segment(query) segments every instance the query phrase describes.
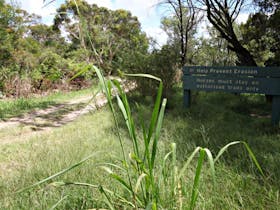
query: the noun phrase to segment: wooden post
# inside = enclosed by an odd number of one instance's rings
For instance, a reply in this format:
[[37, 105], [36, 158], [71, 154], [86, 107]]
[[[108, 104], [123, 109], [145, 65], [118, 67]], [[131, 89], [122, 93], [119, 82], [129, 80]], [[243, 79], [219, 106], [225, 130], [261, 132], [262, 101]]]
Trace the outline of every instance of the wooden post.
[[278, 124], [279, 126], [280, 114], [280, 95], [276, 95], [272, 97], [272, 124], [277, 126]]
[[184, 89], [184, 96], [183, 103], [184, 107], [189, 108], [191, 103], [191, 91], [187, 89]]

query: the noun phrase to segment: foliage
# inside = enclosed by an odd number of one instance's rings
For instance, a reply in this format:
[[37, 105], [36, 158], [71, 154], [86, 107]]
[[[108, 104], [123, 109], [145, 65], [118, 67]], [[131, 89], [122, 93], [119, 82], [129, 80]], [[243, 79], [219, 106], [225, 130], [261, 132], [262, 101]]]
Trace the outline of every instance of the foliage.
[[[93, 72], [84, 74], [70, 83], [66, 83], [71, 77], [91, 63], [95, 63], [105, 69], [106, 74], [115, 74], [118, 69], [124, 69], [127, 65], [124, 61], [129, 55], [131, 64], [136, 67], [141, 61], [131, 55], [138, 54], [142, 57], [147, 54], [148, 42], [146, 36], [141, 30], [139, 21], [130, 12], [123, 10], [118, 10], [114, 11], [89, 4], [84, 1], [79, 1], [77, 6], [74, 1], [68, 1], [57, 10], [57, 14], [54, 20], [54, 25], [48, 26], [40, 23], [40, 17], [29, 14], [25, 11], [20, 9], [15, 5], [8, 4], [1, 0], [1, 8], [0, 50], [1, 78], [5, 79], [1, 83], [1, 90], [6, 96], [23, 97], [35, 92], [45, 91], [58, 88], [63, 89], [72, 87], [81, 88], [89, 85], [89, 80], [94, 76]], [[63, 35], [68, 37], [62, 37], [62, 30], [65, 35]], [[77, 9], [79, 5], [80, 13]]]
[[[0, 68], [1, 81], [0, 88], [4, 95], [16, 97], [27, 96], [31, 94], [56, 88], [64, 89], [81, 88], [88, 85], [91, 78], [95, 76], [93, 72], [88, 71], [71, 83], [66, 82], [74, 75], [82, 69], [88, 68], [92, 63], [102, 68], [106, 75], [115, 74], [119, 71], [130, 73], [140, 72], [153, 74], [162, 78], [165, 86], [164, 95], [169, 97], [171, 88], [175, 81], [173, 76], [180, 71], [176, 71], [184, 65], [231, 65], [239, 63], [243, 60], [244, 66], [254, 63], [249, 58], [254, 57], [256, 64], [264, 66], [279, 66], [279, 44], [279, 6], [278, 1], [255, 1], [259, 6], [259, 12], [250, 16], [247, 23], [241, 26], [242, 35], [238, 35], [234, 21], [244, 5], [242, 1], [236, 1], [234, 5], [225, 0], [223, 6], [217, 1], [210, 2], [205, 0], [196, 1], [182, 0], [160, 1], [160, 5], [166, 5], [172, 11], [162, 18], [162, 28], [168, 35], [168, 43], [158, 49], [149, 48], [149, 41], [142, 30], [138, 19], [129, 12], [121, 9], [117, 10], [112, 10], [89, 3], [83, 0], [76, 1], [68, 0], [57, 9], [53, 25], [49, 26], [42, 24], [39, 16], [27, 13], [14, 4], [9, 4], [1, 0], [0, 7]], [[211, 12], [210, 19], [223, 20], [222, 22], [212, 21], [220, 33], [214, 32], [213, 28], [208, 28], [210, 39], [203, 39], [197, 35], [196, 27], [201, 18], [200, 12], [196, 10], [201, 6]], [[153, 96], [155, 87], [153, 83], [146, 81], [140, 81], [138, 85], [144, 94]], [[228, 14], [220, 8], [227, 5], [231, 7]], [[227, 50], [233, 48], [237, 53], [237, 57]], [[227, 14], [232, 20], [226, 21]], [[45, 1], [49, 3], [54, 1]]]
[[[280, 15], [279, 2], [275, 1], [257, 1], [261, 7], [259, 12], [255, 14], [251, 14], [249, 18], [245, 24], [241, 25], [242, 32], [243, 38], [243, 42], [252, 53], [255, 57], [258, 64], [262, 66], [280, 66], [280, 50], [279, 45], [280, 41], [279, 36], [279, 29], [280, 31], [279, 25]], [[265, 11], [271, 12], [268, 15]]]
[[215, 66], [234, 66], [236, 63], [237, 59], [235, 53], [234, 53], [228, 49], [227, 41], [219, 37], [219, 33], [213, 28], [208, 27], [208, 30], [209, 34], [208, 38], [201, 37], [200, 39], [195, 40], [194, 46], [195, 46], [194, 52], [193, 52], [191, 57], [190, 58], [190, 64], [194, 65]]
[[[113, 11], [103, 7], [99, 7], [95, 4], [91, 5], [84, 1], [68, 1], [57, 10], [57, 14], [54, 21], [54, 25], [55, 29], [64, 28], [68, 34], [68, 38], [72, 44], [71, 49], [77, 49], [81, 48], [89, 50], [89, 54], [86, 61], [97, 64], [100, 67], [108, 74], [116, 73], [117, 68], [122, 68], [121, 61], [127, 59], [122, 56], [136, 52], [141, 53], [147, 53], [148, 41], [144, 33], [141, 32], [139, 20], [129, 12], [124, 10], [117, 10]], [[131, 60], [132, 63], [136, 61]]]

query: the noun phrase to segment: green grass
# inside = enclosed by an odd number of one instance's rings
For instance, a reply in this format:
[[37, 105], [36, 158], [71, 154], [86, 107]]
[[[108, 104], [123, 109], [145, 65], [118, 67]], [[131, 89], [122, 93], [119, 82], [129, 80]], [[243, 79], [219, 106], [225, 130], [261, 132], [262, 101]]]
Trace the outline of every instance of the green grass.
[[57, 104], [66, 102], [72, 99], [78, 98], [84, 95], [89, 95], [93, 92], [91, 88], [90, 89], [86, 89], [77, 91], [65, 92], [61, 92], [53, 93], [47, 96], [34, 97], [30, 98], [8, 99], [1, 99], [0, 102], [0, 119], [10, 118], [11, 117], [18, 116], [34, 109], [43, 109], [49, 107], [47, 106], [55, 105]]
[[[265, 182], [260, 176], [244, 148], [240, 145], [232, 146], [216, 166], [216, 183], [215, 188], [212, 184], [211, 172], [207, 162], [203, 165], [196, 209], [277, 209], [280, 204], [279, 197], [280, 184], [278, 179], [280, 175], [279, 167], [280, 157], [279, 128], [271, 127], [269, 118], [261, 118], [269, 113], [269, 107], [262, 96], [235, 96], [230, 94], [216, 93], [194, 93], [193, 100], [193, 106], [188, 111], [182, 108], [182, 95], [179, 87], [175, 92], [174, 97], [169, 100], [159, 143], [159, 151], [157, 159], [160, 160], [170, 149], [170, 144], [174, 141], [177, 145], [177, 159], [180, 167], [189, 156], [196, 146], [208, 147], [215, 155], [221, 147], [230, 142], [240, 140], [248, 142], [264, 170], [267, 177]], [[84, 116], [72, 123], [48, 133], [44, 133], [34, 137], [22, 144], [0, 145], [0, 209], [48, 209], [62, 199], [57, 209], [84, 209], [102, 207], [106, 207], [98, 189], [86, 187], [75, 187], [71, 186], [57, 187], [42, 185], [29, 191], [14, 195], [14, 192], [37, 182], [77, 162], [92, 153], [100, 151], [101, 153], [81, 166], [51, 181], [72, 181], [95, 184], [103, 183], [104, 187], [107, 187], [116, 192], [123, 192], [122, 188], [101, 169], [98, 164], [104, 162], [119, 163], [121, 151], [109, 108], [105, 108], [91, 115]], [[187, 170], [183, 177], [181, 188], [184, 195], [181, 199], [186, 203], [190, 200], [196, 164], [192, 164]], [[149, 118], [151, 109], [149, 101], [143, 100], [142, 96], [136, 94], [129, 98], [138, 103], [141, 111], [136, 111], [136, 107], [132, 105], [132, 112], [135, 119], [139, 119], [139, 113], [143, 113], [144, 119]], [[125, 130], [125, 123], [121, 121], [120, 127], [121, 134], [124, 138], [125, 152], [130, 153], [132, 144]], [[168, 196], [171, 191], [162, 191], [166, 195], [161, 203], [166, 209], [172, 209], [172, 197]], [[260, 118], [250, 116], [251, 113], [258, 114]], [[136, 123], [136, 129], [140, 130], [140, 125]], [[166, 165], [173, 165], [169, 161]], [[119, 113], [117, 118], [122, 118]], [[173, 182], [168, 179], [167, 183]], [[163, 190], [167, 189], [162, 185]], [[155, 170], [160, 170], [157, 166]]]

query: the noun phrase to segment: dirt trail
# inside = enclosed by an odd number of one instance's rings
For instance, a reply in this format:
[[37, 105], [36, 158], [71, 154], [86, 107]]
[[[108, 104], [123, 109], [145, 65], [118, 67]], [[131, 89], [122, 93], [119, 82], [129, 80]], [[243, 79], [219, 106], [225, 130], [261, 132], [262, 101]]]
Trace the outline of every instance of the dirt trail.
[[[73, 99], [64, 103], [57, 104], [44, 109], [32, 111], [22, 116], [10, 118], [8, 120], [2, 121], [0, 119], [0, 145], [12, 143], [22, 141], [28, 140], [32, 135], [42, 133], [64, 125], [71, 122], [76, 119], [80, 116], [95, 110], [99, 108], [104, 106], [107, 102], [106, 98], [103, 94], [99, 93], [95, 97], [91, 96], [85, 96], [77, 99]], [[1, 135], [1, 132], [7, 129], [11, 129], [14, 128], [20, 128], [20, 132], [16, 132], [11, 135]], [[125, 82], [123, 86], [126, 93], [136, 87], [135, 83], [129, 83]]]

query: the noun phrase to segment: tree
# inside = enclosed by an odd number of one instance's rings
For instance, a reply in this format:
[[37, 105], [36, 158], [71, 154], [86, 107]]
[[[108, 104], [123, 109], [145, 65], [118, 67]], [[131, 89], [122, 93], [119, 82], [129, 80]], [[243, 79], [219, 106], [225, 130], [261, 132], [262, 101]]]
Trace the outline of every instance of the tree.
[[236, 34], [234, 30], [234, 23], [245, 3], [245, 0], [225, 0], [221, 1], [217, 0], [199, 0], [200, 4], [201, 2], [203, 6], [206, 6], [207, 17], [210, 23], [218, 30], [220, 34], [223, 39], [227, 40], [229, 49], [235, 52], [238, 58], [238, 64], [248, 66], [258, 66], [253, 56], [241, 43]]
[[6, 65], [11, 62], [10, 61], [11, 57], [12, 57], [11, 52], [13, 49], [13, 43], [16, 38], [15, 35], [14, 28], [13, 28], [11, 23], [15, 18], [15, 10], [11, 5], [7, 4], [6, 4], [4, 0], [0, 0], [0, 65], [2, 66]]
[[[258, 13], [253, 16], [251, 20], [251, 21], [253, 25], [255, 21], [257, 25], [258, 19], [258, 17], [263, 17], [261, 18], [265, 19], [265, 24], [264, 24], [260, 27], [263, 28], [262, 32], [264, 32], [262, 35], [270, 40], [269, 47], [267, 47], [271, 55], [265, 63], [265, 65], [272, 66], [279, 66], [280, 64], [280, 39], [279, 35], [280, 27], [280, 1], [278, 0], [255, 0], [255, 3], [259, 6], [260, 10]], [[254, 34], [257, 35], [259, 34]]]
[[206, 38], [202, 37], [198, 39], [195, 40], [196, 44], [195, 45], [195, 51], [190, 59], [192, 63], [196, 65], [209, 66], [228, 66], [235, 65], [236, 60], [236, 56], [234, 52], [230, 51], [227, 46], [227, 41], [219, 37], [219, 33], [216, 29], [212, 27], [208, 27], [209, 35], [210, 36]]
[[269, 20], [268, 16], [262, 13], [255, 13], [257, 14], [250, 15], [246, 23], [241, 25], [242, 41], [243, 45], [247, 47], [254, 56], [256, 61], [259, 66], [265, 66], [267, 61], [272, 58], [274, 57], [274, 53], [270, 50], [275, 47], [273, 46], [276, 44], [274, 39], [269, 28]]
[[[165, 0], [160, 2], [160, 4], [165, 4], [172, 8], [173, 14], [174, 15], [170, 18], [165, 18], [163, 21], [163, 25], [164, 25], [168, 27], [164, 27], [165, 31], [169, 32], [170, 37], [174, 36], [174, 37], [178, 38], [180, 49], [180, 63], [182, 68], [185, 65], [187, 57], [188, 45], [190, 38], [193, 34], [195, 28], [201, 19], [201, 17], [196, 9], [193, 4], [192, 0]], [[173, 22], [170, 24], [168, 24], [168, 20], [169, 21]], [[169, 27], [168, 29], [166, 28]]]
[[113, 11], [103, 7], [99, 7], [96, 5], [91, 5], [82, 0], [77, 2], [78, 6], [72, 1], [68, 1], [57, 10], [54, 27], [57, 29], [65, 29], [69, 36], [68, 37], [72, 44], [72, 49], [77, 49], [81, 47], [90, 50], [90, 53], [87, 61], [95, 63], [109, 74], [110, 74], [118, 68], [119, 61], [123, 59], [122, 55], [126, 54], [127, 52], [132, 53], [135, 51], [139, 50], [144, 53], [148, 48], [148, 41], [145, 34], [141, 30], [139, 21], [136, 17], [132, 16], [130, 12], [123, 10], [119, 10]]

